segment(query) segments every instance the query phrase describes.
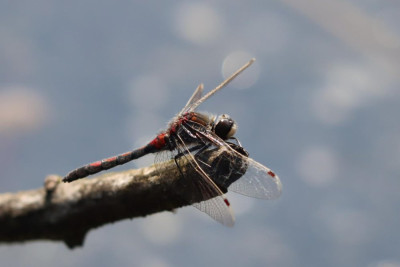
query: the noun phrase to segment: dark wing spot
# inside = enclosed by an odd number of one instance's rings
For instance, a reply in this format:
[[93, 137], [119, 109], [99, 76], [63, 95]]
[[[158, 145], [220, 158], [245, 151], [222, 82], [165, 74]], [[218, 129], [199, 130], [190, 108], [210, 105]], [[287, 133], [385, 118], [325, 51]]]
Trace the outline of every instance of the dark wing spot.
[[230, 201], [229, 203], [228, 199], [225, 198], [224, 201], [228, 207], [229, 205], [230, 207]]

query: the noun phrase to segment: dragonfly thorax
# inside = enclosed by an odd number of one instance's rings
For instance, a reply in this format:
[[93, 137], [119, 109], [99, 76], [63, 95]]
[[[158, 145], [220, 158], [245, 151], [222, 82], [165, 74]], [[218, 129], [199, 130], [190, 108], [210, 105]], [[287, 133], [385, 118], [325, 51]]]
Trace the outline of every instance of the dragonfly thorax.
[[[190, 130], [189, 129], [193, 127], [196, 128], [202, 128], [212, 132], [216, 135], [223, 140], [230, 139], [236, 133], [237, 127], [236, 123], [229, 115], [225, 114], [218, 116], [195, 112], [188, 112], [179, 117], [175, 120], [169, 125], [169, 129], [164, 133], [167, 135], [174, 135], [181, 130], [182, 125], [185, 125], [185, 132], [189, 133], [185, 138], [189, 139], [196, 138], [193, 133], [189, 134]], [[188, 125], [185, 123], [191, 123]]]
[[237, 129], [237, 125], [235, 121], [228, 115], [227, 114], [223, 114], [223, 115], [218, 116], [215, 122], [214, 123], [213, 130], [217, 136], [219, 136], [221, 139], [226, 140], [230, 138], [235, 134]]

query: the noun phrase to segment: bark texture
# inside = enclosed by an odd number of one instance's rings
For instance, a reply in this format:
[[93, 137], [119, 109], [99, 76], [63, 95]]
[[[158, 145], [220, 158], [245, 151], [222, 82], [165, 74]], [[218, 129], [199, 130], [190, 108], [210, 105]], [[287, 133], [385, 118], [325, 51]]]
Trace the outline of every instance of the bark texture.
[[[49, 240], [62, 241], [70, 248], [82, 246], [87, 232], [102, 225], [129, 218], [144, 216], [162, 211], [168, 211], [215, 197], [226, 192], [230, 184], [240, 178], [246, 171], [247, 167], [246, 158], [248, 154], [242, 147], [229, 143], [230, 147], [238, 153], [232, 153], [224, 147], [211, 147], [195, 155], [197, 164], [190, 163], [185, 155], [178, 159], [179, 170], [174, 160], [136, 170], [108, 173], [92, 178], [87, 178], [68, 183], [63, 183], [60, 176], [51, 175], [46, 178], [43, 187], [38, 189], [13, 193], [0, 194], [0, 242], [8, 243], [35, 240]], [[208, 183], [199, 183], [204, 180], [204, 175], [212, 176], [220, 191]]]
[[84, 239], [88, 231], [103, 225], [123, 219], [149, 215], [161, 211], [170, 210], [191, 204], [181, 198], [182, 189], [177, 182], [180, 176], [173, 163], [169, 162], [163, 167], [169, 169], [165, 173], [169, 174], [160, 176], [153, 166], [140, 169], [106, 174], [93, 178], [88, 178], [69, 183], [61, 183], [61, 176], [51, 175], [45, 179], [44, 187], [34, 190], [11, 193], [0, 194], [0, 242], [7, 243], [34, 240], [54, 240], [63, 241], [70, 248], [83, 245]]

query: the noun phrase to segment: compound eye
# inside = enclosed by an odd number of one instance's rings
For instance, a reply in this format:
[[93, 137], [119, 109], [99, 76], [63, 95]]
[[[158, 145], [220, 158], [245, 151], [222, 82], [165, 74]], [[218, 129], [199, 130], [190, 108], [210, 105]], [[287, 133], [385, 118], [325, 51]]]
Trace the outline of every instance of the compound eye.
[[228, 139], [234, 135], [236, 133], [237, 127], [236, 123], [227, 115], [225, 114], [221, 116], [220, 117], [217, 121], [215, 127], [215, 132], [217, 135], [218, 136], [224, 140]]

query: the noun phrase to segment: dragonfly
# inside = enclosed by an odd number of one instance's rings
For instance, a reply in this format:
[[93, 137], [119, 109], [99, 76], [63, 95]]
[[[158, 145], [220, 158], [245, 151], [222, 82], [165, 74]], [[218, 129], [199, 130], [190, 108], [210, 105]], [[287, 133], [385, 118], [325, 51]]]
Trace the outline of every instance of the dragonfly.
[[[197, 111], [198, 106], [226, 86], [253, 63], [255, 59], [253, 58], [245, 64], [224, 81], [208, 93], [203, 95], [203, 83], [197, 87], [185, 106], [169, 123], [167, 129], [160, 132], [147, 144], [137, 149], [85, 165], [70, 172], [63, 178], [63, 182], [71, 182], [131, 161], [152, 153], [156, 154], [155, 159], [155, 165], [161, 174], [164, 170], [162, 166], [168, 160], [174, 160], [176, 171], [190, 184], [186, 188], [186, 195], [189, 199], [191, 194], [201, 196], [193, 206], [222, 224], [228, 226], [233, 226], [235, 220], [231, 205], [225, 194], [229, 190], [246, 196], [263, 199], [276, 199], [281, 195], [282, 185], [278, 176], [272, 170], [249, 157], [248, 152], [244, 149], [235, 135], [237, 128], [236, 122], [227, 114], [217, 116]], [[219, 151], [217, 156], [210, 160], [215, 151]]]

